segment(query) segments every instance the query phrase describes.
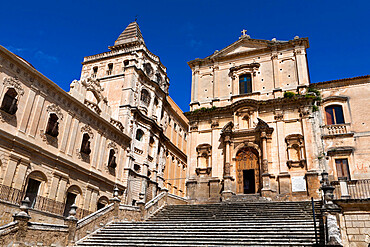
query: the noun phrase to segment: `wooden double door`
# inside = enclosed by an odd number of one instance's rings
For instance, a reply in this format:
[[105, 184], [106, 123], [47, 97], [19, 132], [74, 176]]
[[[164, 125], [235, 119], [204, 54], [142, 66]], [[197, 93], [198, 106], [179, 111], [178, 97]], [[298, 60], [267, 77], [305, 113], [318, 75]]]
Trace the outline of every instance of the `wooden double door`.
[[251, 148], [243, 148], [237, 153], [236, 158], [236, 166], [237, 172], [236, 176], [237, 184], [237, 189], [236, 194], [253, 194], [259, 192], [260, 184], [260, 173], [259, 160], [256, 149]]

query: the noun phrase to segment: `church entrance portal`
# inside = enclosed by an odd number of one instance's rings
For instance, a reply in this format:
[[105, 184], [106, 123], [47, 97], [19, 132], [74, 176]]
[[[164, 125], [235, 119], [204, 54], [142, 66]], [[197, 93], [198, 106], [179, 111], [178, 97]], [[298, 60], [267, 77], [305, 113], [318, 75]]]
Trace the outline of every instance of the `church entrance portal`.
[[237, 153], [236, 157], [237, 179], [237, 194], [253, 194], [259, 192], [260, 176], [260, 172], [257, 151], [251, 148], [244, 148]]

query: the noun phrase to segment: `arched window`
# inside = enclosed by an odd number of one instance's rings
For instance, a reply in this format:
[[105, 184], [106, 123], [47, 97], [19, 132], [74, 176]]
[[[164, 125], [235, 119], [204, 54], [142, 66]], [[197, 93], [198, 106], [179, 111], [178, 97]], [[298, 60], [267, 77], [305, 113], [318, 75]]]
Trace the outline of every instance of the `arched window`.
[[140, 129], [138, 129], [136, 133], [136, 140], [141, 141], [142, 141], [144, 134], [144, 132]]
[[251, 74], [244, 74], [239, 76], [239, 94], [243, 94], [252, 93], [252, 85]]
[[103, 196], [101, 197], [100, 197], [97, 203], [97, 210], [99, 210], [105, 207], [109, 204], [109, 201], [107, 197]]
[[26, 189], [25, 194], [25, 198], [28, 197], [30, 201], [30, 207], [33, 208], [38, 206], [37, 203], [38, 199], [40, 195], [42, 184], [45, 184], [47, 181], [45, 174], [39, 171], [34, 171], [28, 176]]
[[115, 152], [112, 148], [109, 153], [108, 166], [110, 168], [115, 169], [117, 166], [116, 161]]
[[90, 137], [86, 132], [83, 136], [80, 152], [88, 155], [91, 153], [90, 144]]
[[107, 75], [112, 75], [113, 67], [113, 63], [109, 63], [108, 66]]
[[140, 98], [143, 103], [147, 106], [149, 105], [150, 101], [150, 96], [149, 92], [145, 89], [142, 89], [141, 94], [141, 98]]
[[13, 115], [16, 113], [17, 109], [17, 97], [18, 95], [14, 88], [9, 88], [4, 96], [1, 107], [2, 110], [12, 115]]
[[58, 131], [59, 127], [58, 118], [56, 114], [52, 113], [53, 114], [50, 114], [47, 126], [46, 131], [45, 133], [51, 136], [56, 137], [57, 137], [59, 133]]
[[144, 69], [147, 75], [150, 77], [153, 75], [153, 69], [151, 65], [149, 64], [151, 63], [148, 63], [144, 64]]
[[92, 77], [95, 78], [96, 78], [98, 70], [98, 67], [96, 66], [93, 67], [93, 72]]

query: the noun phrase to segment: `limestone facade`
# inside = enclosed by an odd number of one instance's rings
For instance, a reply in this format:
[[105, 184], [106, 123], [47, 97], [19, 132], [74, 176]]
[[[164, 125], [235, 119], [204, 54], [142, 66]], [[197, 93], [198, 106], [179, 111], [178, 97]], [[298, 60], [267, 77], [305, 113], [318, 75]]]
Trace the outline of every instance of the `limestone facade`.
[[[168, 95], [169, 81], [166, 72], [166, 68], [161, 62], [158, 56], [151, 53], [146, 46], [138, 24], [134, 21], [124, 30], [115, 42], [114, 46], [108, 47], [111, 51], [91, 56], [85, 57], [81, 74], [81, 79], [93, 78], [97, 79], [104, 90], [102, 94], [107, 100], [112, 110], [112, 117], [117, 118], [126, 128], [122, 131], [133, 140], [130, 145], [129, 164], [124, 170], [124, 179], [128, 185], [126, 203], [130, 204], [142, 200], [147, 201], [153, 198], [161, 188], [166, 188], [174, 195], [185, 196], [185, 173], [187, 166], [187, 159], [186, 152], [188, 123], [181, 110]], [[90, 100], [95, 102], [92, 94]]]
[[[325, 170], [329, 172], [331, 181], [338, 181], [337, 174], [350, 173], [352, 179], [370, 179], [368, 161], [370, 157], [368, 136], [369, 116], [369, 104], [365, 100], [369, 92], [369, 76], [311, 84], [309, 77], [306, 50], [309, 46], [308, 39], [296, 37], [292, 40], [287, 41], [251, 39], [245, 32], [237, 41], [225, 48], [203, 59], [198, 58], [188, 63], [192, 71], [192, 91], [190, 107], [192, 111], [185, 113], [189, 121], [189, 129], [190, 140], [188, 154], [187, 184], [189, 199], [196, 203], [220, 201], [220, 194], [225, 201], [236, 194], [257, 194], [277, 200], [299, 200], [320, 197], [320, 173]], [[332, 119], [327, 123], [327, 114]], [[349, 171], [342, 168], [348, 165]], [[340, 175], [344, 180], [346, 175]]]
[[31, 64], [0, 46], [0, 173], [1, 199], [8, 210], [1, 211], [2, 223], [10, 222], [13, 205], [19, 205], [23, 197], [29, 197], [34, 210], [31, 214], [47, 212], [52, 219], [68, 214], [70, 206], [74, 203], [78, 206], [77, 218], [81, 218], [107, 205], [112, 195], [113, 187], [117, 186], [122, 194], [122, 203], [132, 205], [140, 201], [147, 202], [158, 194], [160, 190], [167, 188], [170, 192], [179, 196], [185, 196], [185, 171], [187, 167], [186, 147], [187, 143], [187, 121], [179, 108], [168, 95], [169, 80], [164, 67], [157, 56], [153, 55], [146, 47], [136, 22], [129, 25], [108, 52], [84, 58], [80, 80], [75, 80], [71, 83], [69, 92], [64, 91], [34, 68]]

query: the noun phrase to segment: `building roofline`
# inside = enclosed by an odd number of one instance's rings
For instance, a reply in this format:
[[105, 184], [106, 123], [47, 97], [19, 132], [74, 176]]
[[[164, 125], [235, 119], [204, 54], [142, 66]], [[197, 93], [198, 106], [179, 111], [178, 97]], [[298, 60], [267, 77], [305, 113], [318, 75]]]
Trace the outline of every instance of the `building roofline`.
[[326, 88], [342, 86], [347, 85], [353, 85], [357, 84], [370, 83], [370, 75], [362, 75], [364, 76], [359, 76], [355, 77], [338, 79], [327, 81], [312, 83], [310, 85], [317, 88], [322, 88], [322, 89]]

